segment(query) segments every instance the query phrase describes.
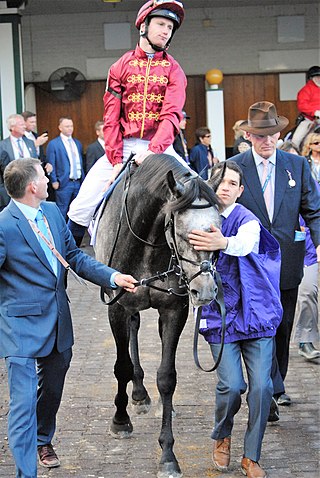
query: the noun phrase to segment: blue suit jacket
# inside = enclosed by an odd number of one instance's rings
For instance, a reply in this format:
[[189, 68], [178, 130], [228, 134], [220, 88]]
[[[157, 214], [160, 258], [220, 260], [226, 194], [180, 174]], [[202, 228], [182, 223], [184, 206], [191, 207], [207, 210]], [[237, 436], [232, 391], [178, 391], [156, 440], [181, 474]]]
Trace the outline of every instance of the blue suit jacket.
[[[230, 159], [238, 163], [243, 172], [244, 180], [244, 191], [238, 201], [253, 212], [260, 220], [264, 227], [278, 240], [281, 250], [281, 289], [295, 288], [300, 282], [303, 275], [303, 267], [305, 251], [305, 241], [294, 242], [295, 230], [300, 230], [299, 219], [300, 213], [310, 229], [313, 241], [316, 246], [320, 244], [320, 196], [316, 184], [311, 175], [307, 159], [277, 149], [276, 158], [275, 183], [274, 214], [271, 224], [268, 216], [262, 192], [261, 185], [251, 149], [243, 153], [235, 156]], [[294, 188], [289, 186], [289, 172], [295, 182]]]
[[[28, 221], [13, 201], [8, 205], [0, 214], [0, 357], [12, 356], [31, 357], [40, 357], [49, 355], [56, 341], [58, 351], [61, 352], [71, 347], [73, 343], [73, 332], [69, 306], [64, 284], [64, 269], [58, 261], [58, 276], [53, 273], [39, 242]], [[58, 208], [54, 203], [44, 202], [41, 207], [48, 221], [56, 248], [80, 276], [96, 284], [110, 286], [110, 278], [114, 270], [100, 263], [84, 253], [76, 247], [74, 240]]]
[[[52, 183], [59, 182], [59, 187], [60, 189], [66, 186], [69, 180], [70, 174], [70, 163], [67, 151], [62, 140], [60, 135], [49, 142], [46, 151], [47, 160], [53, 167], [53, 171], [51, 172], [50, 179]], [[83, 161], [83, 151], [82, 146], [79, 140], [73, 138], [78, 150], [81, 163], [81, 180], [85, 179], [84, 178]]]
[[[10, 137], [0, 141], [0, 211], [9, 203], [10, 199], [5, 189], [4, 185], [3, 176], [4, 170], [8, 163], [15, 159], [14, 151], [12, 145]], [[26, 145], [32, 158], [38, 158], [37, 152], [35, 147], [34, 142], [23, 136], [22, 138]]]

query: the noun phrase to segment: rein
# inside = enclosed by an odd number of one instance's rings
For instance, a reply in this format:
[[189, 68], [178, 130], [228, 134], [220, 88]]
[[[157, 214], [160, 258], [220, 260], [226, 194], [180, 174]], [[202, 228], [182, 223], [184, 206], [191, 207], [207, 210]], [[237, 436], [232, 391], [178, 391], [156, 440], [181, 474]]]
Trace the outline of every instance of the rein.
[[[203, 372], [212, 372], [216, 370], [220, 363], [223, 351], [226, 327], [226, 311], [223, 292], [223, 288], [220, 274], [216, 269], [214, 264], [206, 260], [201, 262], [200, 265], [196, 262], [184, 257], [179, 253], [175, 238], [174, 216], [171, 212], [171, 218], [166, 222], [165, 231], [168, 243], [174, 252], [174, 256], [180, 261], [184, 261], [195, 265], [199, 265], [199, 271], [196, 273], [188, 280], [183, 272], [183, 268], [179, 265], [181, 272], [182, 279], [185, 281], [187, 289], [189, 288], [189, 284], [202, 273], [209, 272], [213, 273], [213, 275], [218, 287], [217, 295], [215, 299], [220, 311], [221, 319], [221, 344], [218, 357], [213, 367], [206, 369], [201, 366], [198, 354], [198, 342], [200, 323], [202, 311], [202, 307], [197, 307], [197, 312], [194, 332], [193, 353], [195, 365]], [[204, 209], [212, 207], [208, 202], [207, 204], [199, 205], [194, 204], [190, 206], [190, 209]]]
[[226, 311], [221, 278], [220, 274], [216, 271], [214, 271], [215, 277], [218, 286], [218, 290], [217, 295], [215, 300], [219, 308], [221, 317], [221, 343], [219, 353], [217, 359], [212, 368], [208, 369], [204, 369], [201, 365], [199, 360], [198, 351], [198, 342], [200, 323], [202, 312], [202, 306], [197, 309], [195, 328], [194, 334], [193, 349], [193, 353], [194, 361], [196, 365], [201, 371], [208, 372], [212, 372], [216, 370], [220, 363], [222, 356], [224, 346], [226, 327]]

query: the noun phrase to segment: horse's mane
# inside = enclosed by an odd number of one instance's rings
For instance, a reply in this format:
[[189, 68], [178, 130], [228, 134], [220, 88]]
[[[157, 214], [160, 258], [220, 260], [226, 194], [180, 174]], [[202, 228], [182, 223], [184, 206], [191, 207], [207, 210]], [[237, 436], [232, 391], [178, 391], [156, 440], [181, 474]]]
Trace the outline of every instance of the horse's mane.
[[205, 199], [211, 206], [219, 207], [219, 200], [212, 188], [201, 178], [193, 172], [188, 170], [172, 156], [165, 154], [155, 154], [145, 159], [136, 173], [140, 184], [144, 184], [151, 194], [164, 188], [168, 189], [168, 182], [167, 175], [170, 170], [176, 181], [179, 181], [182, 185], [181, 191], [179, 197], [169, 202], [168, 206], [168, 210], [172, 212], [185, 210], [197, 199]]

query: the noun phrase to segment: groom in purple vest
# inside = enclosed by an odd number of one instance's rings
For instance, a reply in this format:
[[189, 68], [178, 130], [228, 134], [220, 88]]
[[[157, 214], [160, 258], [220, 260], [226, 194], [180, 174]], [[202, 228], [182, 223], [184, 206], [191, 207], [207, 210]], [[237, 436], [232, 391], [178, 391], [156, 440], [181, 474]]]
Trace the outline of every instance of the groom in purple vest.
[[[190, 243], [198, 250], [220, 251], [216, 265], [217, 270], [221, 276], [226, 307], [226, 321], [225, 342], [221, 361], [217, 369], [218, 381], [216, 388], [215, 423], [211, 436], [214, 440], [213, 451], [213, 462], [218, 471], [227, 471], [230, 461], [231, 437], [235, 415], [241, 407], [241, 395], [245, 393], [247, 387], [242, 368], [242, 358], [246, 367], [249, 384], [247, 398], [249, 412], [248, 423], [244, 441], [244, 449], [241, 467], [244, 474], [251, 478], [264, 478], [266, 474], [259, 464], [262, 442], [267, 422], [273, 391], [271, 372], [273, 348], [273, 339], [282, 317], [279, 286], [280, 274], [280, 251], [279, 244], [250, 211], [235, 201], [243, 194], [242, 171], [236, 163], [230, 161], [216, 165], [212, 172], [212, 182], [221, 203], [222, 226], [220, 230], [212, 225], [211, 232], [193, 230], [189, 236]], [[221, 316], [215, 301], [202, 308], [200, 331], [208, 342], [215, 361], [219, 355], [221, 339]]]

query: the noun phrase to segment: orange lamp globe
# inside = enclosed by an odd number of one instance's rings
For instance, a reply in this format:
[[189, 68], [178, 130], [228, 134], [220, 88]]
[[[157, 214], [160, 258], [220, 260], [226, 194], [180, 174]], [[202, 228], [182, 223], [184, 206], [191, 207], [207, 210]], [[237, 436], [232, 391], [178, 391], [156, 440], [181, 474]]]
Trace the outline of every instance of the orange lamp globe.
[[222, 82], [223, 78], [223, 73], [218, 69], [210, 69], [212, 70], [208, 70], [205, 76], [206, 80], [210, 86], [213, 85], [218, 85]]

